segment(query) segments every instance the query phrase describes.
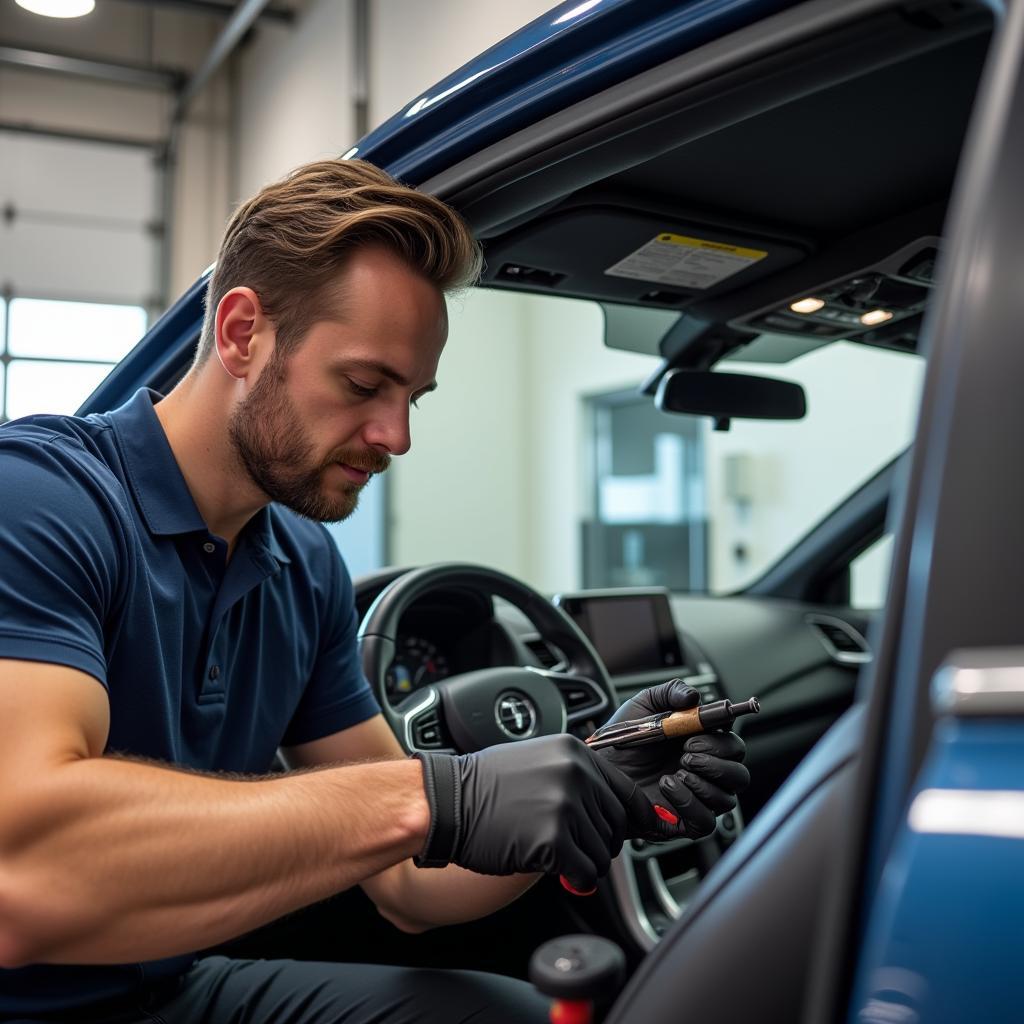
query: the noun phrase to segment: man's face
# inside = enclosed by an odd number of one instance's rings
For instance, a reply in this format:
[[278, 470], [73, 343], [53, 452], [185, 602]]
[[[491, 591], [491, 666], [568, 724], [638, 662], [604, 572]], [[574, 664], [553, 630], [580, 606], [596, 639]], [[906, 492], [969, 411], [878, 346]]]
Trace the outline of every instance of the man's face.
[[435, 385], [434, 377], [447, 332], [444, 300], [437, 290], [395, 257], [380, 249], [357, 253], [339, 279], [339, 320], [318, 321], [286, 358], [271, 357], [232, 416], [228, 429], [235, 451], [254, 482], [270, 498], [313, 520], [341, 521], [355, 510], [360, 492], [373, 474], [385, 472], [393, 455], [401, 455], [410, 448], [409, 406]]

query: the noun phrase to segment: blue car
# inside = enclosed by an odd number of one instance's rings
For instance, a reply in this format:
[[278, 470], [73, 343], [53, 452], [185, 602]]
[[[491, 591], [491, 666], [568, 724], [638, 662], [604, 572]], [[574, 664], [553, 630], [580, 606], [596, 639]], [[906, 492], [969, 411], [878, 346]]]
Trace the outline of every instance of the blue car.
[[[1018, 460], [1023, 433], [1024, 5], [985, 0], [569, 0], [440, 82], [348, 151], [458, 208], [483, 243], [486, 265], [479, 286], [455, 302], [439, 392], [413, 418], [415, 450], [337, 539], [353, 566], [371, 552], [355, 583], [364, 671], [405, 749], [466, 750], [479, 741], [455, 696], [525, 669], [561, 694], [566, 714], [552, 727], [588, 736], [619, 703], [649, 684], [680, 675], [711, 701], [760, 698], [761, 712], [738, 721], [753, 782], [706, 840], [627, 845], [593, 897], [572, 897], [551, 878], [490, 919], [420, 935], [398, 934], [354, 891], [224, 946], [226, 953], [484, 968], [526, 978], [535, 949], [567, 932], [612, 940], [625, 954], [626, 984], [595, 994], [609, 1024], [1021, 1021], [1024, 911], [1018, 859], [1024, 854], [1024, 667], [1024, 492]], [[113, 409], [143, 385], [165, 392], [187, 371], [202, 321], [203, 277], [166, 313], [81, 410]], [[533, 733], [528, 707], [498, 708], [504, 742]]]

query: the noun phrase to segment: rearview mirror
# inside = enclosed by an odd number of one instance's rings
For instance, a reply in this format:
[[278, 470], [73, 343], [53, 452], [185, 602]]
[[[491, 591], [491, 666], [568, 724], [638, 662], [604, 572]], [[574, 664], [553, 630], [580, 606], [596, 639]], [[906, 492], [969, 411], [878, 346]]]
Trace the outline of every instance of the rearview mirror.
[[656, 407], [666, 412], [714, 417], [719, 427], [727, 426], [731, 418], [789, 420], [802, 419], [806, 413], [806, 399], [803, 387], [795, 382], [742, 374], [677, 369], [668, 372], [660, 381], [655, 398]]

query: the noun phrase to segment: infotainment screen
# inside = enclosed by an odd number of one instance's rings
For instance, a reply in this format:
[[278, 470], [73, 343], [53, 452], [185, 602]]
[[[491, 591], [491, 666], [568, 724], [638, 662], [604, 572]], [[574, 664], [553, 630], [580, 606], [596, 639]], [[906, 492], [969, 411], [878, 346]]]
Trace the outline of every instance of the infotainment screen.
[[666, 590], [626, 589], [557, 595], [555, 602], [569, 615], [592, 642], [612, 677], [677, 669], [683, 660]]

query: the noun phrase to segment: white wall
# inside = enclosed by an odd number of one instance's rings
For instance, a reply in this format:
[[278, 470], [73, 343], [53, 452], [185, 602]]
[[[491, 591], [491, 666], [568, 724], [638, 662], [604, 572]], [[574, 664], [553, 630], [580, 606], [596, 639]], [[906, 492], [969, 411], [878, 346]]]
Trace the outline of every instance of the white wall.
[[240, 52], [235, 71], [236, 109], [232, 133], [235, 152], [231, 186], [233, 206], [300, 164], [317, 159], [341, 156], [352, 144], [355, 131], [352, 94], [352, 5], [349, 0], [322, 0], [309, 4], [292, 27], [269, 22], [260, 23], [250, 44]]
[[478, 291], [451, 305], [451, 336], [438, 372], [439, 389], [413, 415], [413, 450], [392, 468], [394, 559], [398, 565], [443, 560], [477, 560], [523, 578], [540, 589], [552, 591], [578, 585], [581, 574], [579, 521], [588, 513], [588, 431], [583, 400], [587, 395], [636, 385], [656, 367], [657, 358], [603, 348], [603, 316], [597, 304], [588, 301]]
[[477, 292], [450, 302], [451, 330], [437, 375], [438, 391], [426, 397], [412, 414], [412, 451], [395, 462], [390, 472], [392, 491], [391, 516], [392, 560], [396, 565], [448, 560], [480, 561], [514, 574], [522, 574], [530, 559], [530, 495], [535, 487], [527, 442], [531, 402], [527, 345], [530, 325], [520, 296]]

